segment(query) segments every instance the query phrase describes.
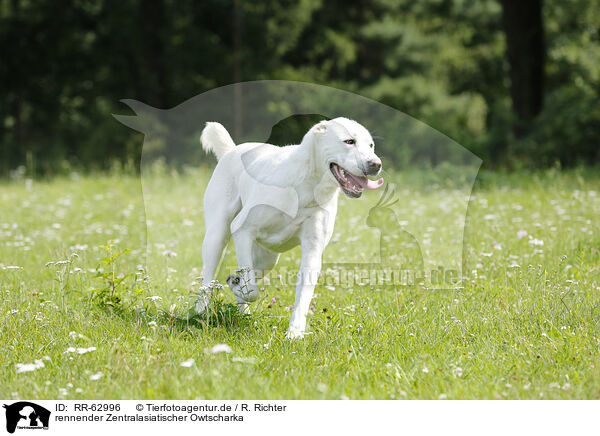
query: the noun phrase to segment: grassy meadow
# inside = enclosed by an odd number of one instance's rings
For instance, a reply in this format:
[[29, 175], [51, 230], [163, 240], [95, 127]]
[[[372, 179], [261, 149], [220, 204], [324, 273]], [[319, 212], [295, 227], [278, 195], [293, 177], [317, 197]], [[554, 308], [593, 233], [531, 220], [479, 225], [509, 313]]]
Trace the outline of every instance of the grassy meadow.
[[[219, 293], [209, 317], [189, 316], [201, 271], [201, 247], [203, 231], [202, 192], [211, 171], [161, 172], [142, 187], [139, 177], [121, 172], [86, 176], [75, 174], [49, 180], [16, 179], [0, 182], [0, 397], [7, 399], [195, 399], [596, 399], [600, 397], [600, 174], [590, 169], [508, 173], [481, 172], [472, 192], [464, 234], [462, 283], [455, 290], [426, 290], [419, 286], [382, 288], [358, 282], [350, 286], [319, 284], [309, 319], [308, 334], [303, 340], [290, 342], [284, 338], [294, 298], [294, 285], [263, 282], [264, 291], [249, 315], [238, 314], [228, 287]], [[400, 220], [438, 229], [456, 219], [451, 202], [463, 194], [454, 191], [454, 179], [426, 180], [416, 172], [387, 174], [397, 186], [400, 200], [393, 207]], [[356, 221], [364, 219], [365, 204], [375, 204], [378, 194], [368, 192], [362, 200], [342, 199], [331, 251], [346, 237], [359, 247], [354, 254], [367, 257], [373, 249], [373, 232], [356, 232]], [[283, 254], [276, 269], [294, 271], [299, 267], [299, 249]], [[231, 243], [225, 255], [224, 265], [235, 263]], [[144, 207], [143, 189], [153, 208], [151, 212]], [[388, 233], [387, 249], [396, 239]], [[414, 209], [411, 199], [426, 205]], [[178, 226], [168, 225], [177, 216]], [[405, 247], [397, 240], [398, 253]]]

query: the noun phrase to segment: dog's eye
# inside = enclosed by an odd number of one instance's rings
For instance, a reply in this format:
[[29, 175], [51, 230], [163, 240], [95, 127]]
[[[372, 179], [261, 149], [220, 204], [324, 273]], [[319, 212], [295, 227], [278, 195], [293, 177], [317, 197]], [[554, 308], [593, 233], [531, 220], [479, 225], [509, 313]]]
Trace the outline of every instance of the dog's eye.
[[353, 139], [348, 139], [343, 141], [346, 142], [344, 143], [351, 145], [353, 145], [357, 142]]

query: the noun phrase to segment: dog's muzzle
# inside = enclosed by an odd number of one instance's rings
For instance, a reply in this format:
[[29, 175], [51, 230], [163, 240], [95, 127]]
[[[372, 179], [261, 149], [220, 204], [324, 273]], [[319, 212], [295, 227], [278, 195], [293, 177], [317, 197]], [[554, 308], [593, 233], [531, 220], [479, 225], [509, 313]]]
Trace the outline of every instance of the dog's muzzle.
[[[376, 181], [369, 180], [367, 177], [355, 175], [345, 169], [337, 164], [332, 162], [330, 165], [330, 170], [342, 190], [348, 197], [355, 198], [360, 197], [364, 189], [372, 190], [377, 189], [384, 183], [382, 178]], [[379, 162], [379, 170], [381, 167], [381, 162]]]
[[376, 158], [371, 160], [367, 161], [365, 175], [370, 176], [378, 175], [382, 168], [382, 163], [380, 159]]

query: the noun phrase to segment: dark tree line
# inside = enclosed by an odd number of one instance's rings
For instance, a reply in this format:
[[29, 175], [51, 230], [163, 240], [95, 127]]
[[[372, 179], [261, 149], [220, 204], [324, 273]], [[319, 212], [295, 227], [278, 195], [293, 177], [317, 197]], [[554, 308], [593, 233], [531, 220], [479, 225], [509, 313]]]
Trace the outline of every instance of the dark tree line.
[[442, 131], [493, 164], [569, 165], [599, 161], [600, 113], [598, 98], [600, 70], [600, 5], [598, 0], [545, 1], [489, 0], [377, 0], [371, 1], [275, 0], [255, 1], [233, 0], [0, 0], [0, 170], [5, 173], [21, 164], [38, 173], [57, 171], [65, 162], [82, 167], [106, 167], [112, 160], [137, 159], [142, 138], [115, 121], [109, 114], [128, 112], [118, 101], [123, 98], [133, 98], [161, 108], [171, 107], [214, 87], [245, 80], [278, 79], [308, 81], [343, 88], [394, 106]]

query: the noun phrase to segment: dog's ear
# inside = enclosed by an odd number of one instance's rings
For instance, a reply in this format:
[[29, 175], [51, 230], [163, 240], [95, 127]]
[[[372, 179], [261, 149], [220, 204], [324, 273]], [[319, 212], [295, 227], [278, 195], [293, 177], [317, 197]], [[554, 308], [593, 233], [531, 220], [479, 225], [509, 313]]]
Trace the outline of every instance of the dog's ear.
[[318, 135], [322, 135], [322, 134], [326, 133], [327, 129], [327, 123], [329, 123], [325, 120], [324, 120], [315, 125], [313, 132]]

